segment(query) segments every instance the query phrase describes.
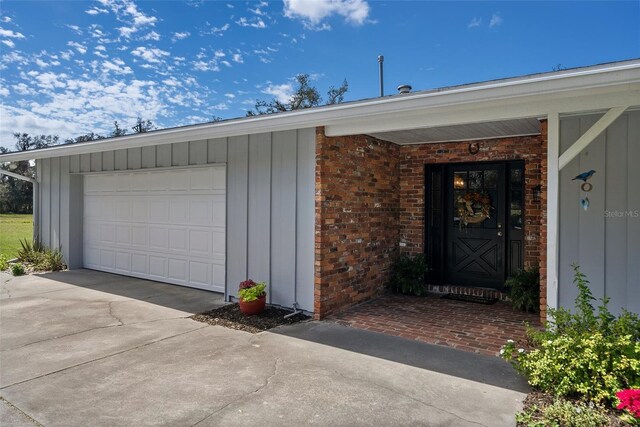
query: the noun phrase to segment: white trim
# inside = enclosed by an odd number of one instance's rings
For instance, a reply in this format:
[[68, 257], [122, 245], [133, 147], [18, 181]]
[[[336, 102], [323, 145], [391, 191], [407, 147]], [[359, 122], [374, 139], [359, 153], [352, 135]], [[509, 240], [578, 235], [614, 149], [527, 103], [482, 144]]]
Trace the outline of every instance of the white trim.
[[[427, 141], [417, 142], [403, 143], [399, 143], [392, 141], [388, 141], [400, 146], [421, 145], [426, 144], [449, 143], [488, 140], [510, 138], [531, 136], [535, 136], [540, 135], [540, 131], [535, 133], [530, 133], [507, 135], [493, 136], [489, 136], [473, 138], [451, 139], [443, 140]], [[384, 139], [376, 133], [369, 135], [377, 138]]]
[[559, 169], [561, 170], [577, 156], [592, 142], [613, 123], [616, 119], [620, 117], [629, 106], [624, 106], [614, 107], [610, 109], [594, 124], [574, 143], [559, 157]]
[[547, 219], [547, 244], [546, 248], [547, 256], [547, 282], [546, 299], [548, 308], [558, 308], [558, 251], [559, 235], [558, 231], [559, 223], [559, 164], [558, 160], [559, 156], [560, 140], [560, 120], [558, 112], [551, 112], [547, 114], [548, 120], [547, 124], [548, 128], [547, 173], [547, 207], [546, 211]]
[[[569, 97], [574, 93], [593, 96], [618, 91], [617, 97], [623, 96], [637, 100], [640, 89], [631, 87], [634, 82], [640, 86], [640, 59], [624, 62], [475, 84], [415, 93], [406, 95], [385, 97], [275, 114], [161, 130], [109, 139], [52, 147], [40, 150], [0, 155], [0, 162], [15, 160], [24, 160], [156, 145], [276, 131], [342, 124], [357, 124], [362, 120], [366, 121], [377, 115], [406, 114], [418, 110], [423, 119], [419, 126], [425, 126], [424, 114], [435, 109], [451, 107], [457, 110], [467, 104], [475, 113], [464, 119], [471, 122], [487, 120], [484, 106], [478, 103], [497, 102], [507, 113], [518, 105], [528, 106], [535, 97], [544, 108], [527, 108], [528, 114], [520, 113], [520, 117], [534, 117], [546, 114], [551, 101], [560, 102]], [[571, 108], [557, 111], [583, 111], [587, 108], [607, 108], [613, 105], [620, 105], [618, 97], [618, 103], [601, 106], [596, 103], [571, 105]], [[368, 128], [363, 131], [352, 133], [370, 133], [381, 130]], [[629, 101], [630, 106], [638, 103]], [[326, 134], [332, 136], [332, 130]], [[634, 90], [638, 93], [628, 93]]]
[[4, 175], [15, 178], [20, 180], [29, 182], [34, 183], [36, 183], [36, 180], [32, 178], [4, 169], [0, 168], [0, 175]]
[[117, 169], [106, 171], [70, 172], [70, 175], [101, 175], [119, 173], [151, 172], [172, 170], [205, 168], [226, 166], [228, 162], [216, 162], [213, 163], [190, 165], [171, 166], [165, 167], [140, 168], [132, 169]]

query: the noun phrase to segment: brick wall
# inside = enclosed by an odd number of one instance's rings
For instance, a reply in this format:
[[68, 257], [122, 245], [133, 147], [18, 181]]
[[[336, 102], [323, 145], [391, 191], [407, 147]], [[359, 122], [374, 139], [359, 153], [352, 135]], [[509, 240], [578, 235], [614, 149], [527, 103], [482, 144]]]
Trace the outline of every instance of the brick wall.
[[409, 253], [424, 253], [424, 194], [425, 190], [424, 173], [424, 165], [430, 163], [446, 163], [523, 160], [525, 164], [525, 266], [529, 267], [540, 263], [540, 236], [542, 220], [542, 200], [534, 201], [534, 187], [541, 184], [542, 146], [540, 135], [486, 140], [480, 141], [480, 151], [474, 155], [469, 153], [468, 148], [469, 142], [456, 142], [402, 146], [400, 152], [400, 239], [403, 251]]
[[397, 169], [398, 145], [366, 136], [325, 137], [323, 127], [316, 130], [316, 193], [314, 310], [316, 318], [322, 318], [341, 309], [369, 299], [382, 291], [387, 280], [389, 267], [398, 246], [399, 187]]
[[[546, 220], [543, 216], [546, 208], [546, 122], [541, 122], [541, 136], [514, 137], [480, 141], [480, 151], [474, 155], [468, 153], [468, 142], [458, 142], [400, 146], [368, 136], [326, 137], [323, 128], [318, 128], [316, 134], [316, 199], [314, 312], [318, 319], [377, 295], [382, 291], [387, 280], [390, 263], [399, 250], [409, 253], [422, 253], [424, 249], [424, 165], [428, 163], [444, 163], [525, 160], [525, 266], [540, 265], [542, 277], [541, 290], [541, 309], [546, 303]], [[534, 187], [542, 185], [540, 201], [534, 201]]]

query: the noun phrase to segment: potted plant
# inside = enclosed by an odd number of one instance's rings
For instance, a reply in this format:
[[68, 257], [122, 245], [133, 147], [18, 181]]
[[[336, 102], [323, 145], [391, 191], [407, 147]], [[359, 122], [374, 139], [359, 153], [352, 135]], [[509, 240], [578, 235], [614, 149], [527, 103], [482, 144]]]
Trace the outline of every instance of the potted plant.
[[257, 283], [250, 279], [241, 282], [239, 286], [239, 294], [238, 292], [240, 310], [246, 315], [255, 315], [259, 314], [264, 310], [266, 302], [266, 283], [262, 282]]

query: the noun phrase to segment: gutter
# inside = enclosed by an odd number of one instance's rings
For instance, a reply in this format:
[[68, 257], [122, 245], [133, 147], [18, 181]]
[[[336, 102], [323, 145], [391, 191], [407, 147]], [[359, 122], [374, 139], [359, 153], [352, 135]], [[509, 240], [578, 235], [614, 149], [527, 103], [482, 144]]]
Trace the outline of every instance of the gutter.
[[356, 119], [378, 114], [395, 113], [416, 110], [526, 97], [530, 96], [590, 89], [640, 82], [640, 59], [607, 65], [576, 69], [453, 87], [346, 103], [255, 117], [234, 119], [221, 122], [193, 125], [89, 142], [56, 146], [28, 152], [17, 152], [0, 155], [0, 162], [35, 159], [157, 145], [190, 141], [331, 125], [333, 122]]

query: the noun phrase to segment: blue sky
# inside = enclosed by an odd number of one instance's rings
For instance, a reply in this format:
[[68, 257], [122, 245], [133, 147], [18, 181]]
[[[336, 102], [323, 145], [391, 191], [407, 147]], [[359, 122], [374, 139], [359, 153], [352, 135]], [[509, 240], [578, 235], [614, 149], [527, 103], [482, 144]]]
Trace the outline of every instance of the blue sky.
[[377, 54], [385, 55], [385, 93], [393, 93], [399, 84], [410, 84], [417, 90], [548, 71], [559, 64], [566, 68], [640, 57], [640, 2], [460, 2], [333, 0], [329, 1], [291, 0], [283, 2], [102, 0], [98, 1], [3, 1], [0, 6], [0, 145], [13, 146], [12, 132], [57, 134], [64, 138], [89, 132], [109, 133], [115, 119], [130, 128], [138, 115], [151, 120], [160, 128], [208, 121], [214, 116], [225, 118], [244, 116], [256, 99], [285, 98], [291, 93], [293, 76], [308, 72], [321, 92], [348, 79], [347, 100], [375, 97], [378, 93]]

